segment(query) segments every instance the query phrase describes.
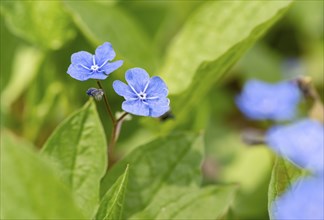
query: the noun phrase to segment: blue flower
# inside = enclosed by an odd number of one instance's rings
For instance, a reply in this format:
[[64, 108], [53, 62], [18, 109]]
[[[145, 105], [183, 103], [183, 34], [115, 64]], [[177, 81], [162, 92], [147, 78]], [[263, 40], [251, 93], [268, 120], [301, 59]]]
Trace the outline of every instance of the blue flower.
[[72, 54], [71, 59], [71, 63], [68, 69], [67, 73], [72, 77], [78, 80], [83, 81], [90, 79], [95, 79], [102, 80], [108, 78], [109, 74], [119, 68], [123, 64], [122, 60], [111, 62], [110, 61], [115, 58], [115, 52], [113, 49], [111, 43], [106, 42], [97, 48], [94, 55], [84, 51], [82, 51]]
[[323, 172], [324, 160], [324, 126], [320, 123], [316, 121], [309, 119], [305, 119], [289, 125], [281, 126], [276, 126], [272, 128], [267, 132], [266, 139], [267, 144], [276, 152], [292, 162], [302, 168], [308, 169], [316, 173], [319, 173]]
[[157, 76], [150, 78], [148, 74], [144, 69], [138, 68], [133, 68], [126, 71], [125, 77], [128, 85], [118, 80], [114, 81], [113, 86], [114, 89], [117, 94], [124, 97], [126, 99], [122, 104], [122, 109], [125, 111], [135, 115], [157, 117], [159, 117], [165, 113], [170, 109], [169, 104], [169, 99], [167, 98], [168, 92], [167, 86], [161, 78]]
[[296, 107], [300, 100], [301, 94], [296, 84], [292, 82], [288, 81], [281, 82], [277, 84], [269, 84], [261, 81], [255, 80], [251, 80], [245, 84], [243, 91], [236, 99], [236, 103], [240, 110], [248, 117], [252, 119], [261, 120], [267, 119], [278, 120], [287, 120], [292, 119], [295, 115]]
[[274, 219], [281, 220], [302, 220], [313, 219], [324, 220], [324, 193], [323, 186], [324, 182], [323, 180], [323, 176], [317, 176], [304, 179], [301, 179], [293, 184], [285, 193], [280, 196], [272, 203], [270, 211]]

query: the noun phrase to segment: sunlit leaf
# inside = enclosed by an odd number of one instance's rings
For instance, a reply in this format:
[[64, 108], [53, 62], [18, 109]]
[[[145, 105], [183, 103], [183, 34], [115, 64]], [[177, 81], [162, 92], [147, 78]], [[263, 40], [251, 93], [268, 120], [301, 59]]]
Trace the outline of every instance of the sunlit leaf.
[[235, 193], [237, 187], [233, 184], [228, 186], [211, 186], [200, 189], [198, 188], [191, 188], [182, 186], [170, 187], [165, 187], [156, 195], [154, 200], [143, 211], [138, 213], [131, 217], [131, 219], [175, 219], [173, 220], [182, 219], [223, 219], [226, 215], [233, 202]]
[[107, 154], [106, 150], [107, 146], [103, 129], [93, 100], [90, 100], [82, 109], [71, 116], [61, 123], [53, 133], [44, 146], [43, 153], [45, 155], [49, 158], [58, 169], [60, 175], [64, 181], [70, 187], [77, 202], [80, 207], [88, 217], [92, 216], [99, 201], [99, 183], [101, 178], [104, 174], [107, 166]]
[[128, 164], [123, 175], [120, 176], [114, 184], [107, 192], [103, 197], [100, 203], [95, 219], [102, 220], [117, 220], [122, 219], [122, 212], [125, 195], [127, 184], [129, 169]]
[[281, 16], [291, 1], [208, 1], [201, 7], [197, 11], [186, 23], [182, 30], [178, 33], [174, 40], [169, 47], [164, 66], [160, 72], [162, 78], [166, 80], [172, 94], [180, 93], [189, 87], [193, 81], [195, 85], [206, 86], [204, 82], [212, 83], [217, 81], [221, 75], [238, 60], [257, 39]]
[[62, 8], [63, 4], [59, 1], [1, 1], [1, 10], [6, 20], [8, 28], [14, 33], [20, 37], [34, 44], [43, 48], [56, 49], [60, 48], [63, 44], [72, 38], [75, 34], [74, 28], [71, 24], [71, 20], [66, 12]]
[[156, 64], [154, 60], [154, 53], [151, 51], [155, 48], [150, 47], [150, 41], [147, 35], [129, 14], [117, 5], [104, 5], [96, 2], [82, 1], [66, 1], [64, 2], [70, 11], [77, 25], [87, 38], [91, 40], [96, 46], [106, 41], [111, 42], [118, 56], [120, 56], [132, 65], [140, 66], [146, 69], [150, 72]]
[[[21, 95], [24, 90], [28, 88], [29, 85], [35, 77], [38, 72], [41, 62], [43, 61], [44, 55], [41, 51], [36, 49], [32, 47], [21, 47], [17, 49], [16, 55], [13, 60], [13, 68], [11, 76], [9, 81], [1, 95], [1, 99], [4, 100], [1, 104], [2, 110], [6, 112], [12, 103]], [[10, 73], [5, 73], [8, 74]]]
[[190, 134], [176, 134], [164, 138], [160, 138], [145, 145], [138, 147], [110, 170], [103, 179], [101, 187], [101, 196], [106, 192], [123, 172], [127, 164], [130, 165], [128, 185], [126, 192], [124, 205], [123, 218], [127, 218], [133, 214], [143, 209], [148, 205], [164, 186], [171, 185], [190, 187], [199, 185], [201, 180], [200, 171], [200, 166], [202, 159], [202, 151], [203, 149], [201, 136]]
[[1, 219], [85, 219], [81, 212], [74, 203], [71, 193], [59, 180], [52, 168], [38, 155], [34, 152], [30, 146], [23, 141], [18, 140], [12, 135], [7, 132], [1, 131], [1, 203]]

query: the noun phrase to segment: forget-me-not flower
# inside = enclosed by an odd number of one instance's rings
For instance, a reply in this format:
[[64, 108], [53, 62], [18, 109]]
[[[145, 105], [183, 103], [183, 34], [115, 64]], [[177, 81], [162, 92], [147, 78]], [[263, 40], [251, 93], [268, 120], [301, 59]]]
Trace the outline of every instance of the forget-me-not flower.
[[82, 51], [72, 54], [71, 59], [71, 63], [68, 69], [67, 73], [72, 77], [78, 80], [83, 81], [90, 79], [95, 79], [102, 80], [108, 78], [109, 74], [119, 68], [123, 63], [122, 59], [114, 62], [109, 62], [114, 59], [116, 55], [113, 49], [111, 44], [107, 42], [103, 43], [105, 44], [99, 46], [96, 50], [94, 55], [89, 53], [85, 51]]
[[303, 178], [292, 184], [292, 186], [272, 203], [270, 211], [273, 218], [277, 220], [324, 220], [324, 192], [323, 188], [324, 186], [323, 175], [320, 176]]
[[308, 169], [316, 173], [322, 173], [324, 164], [324, 126], [320, 122], [313, 120], [309, 119], [305, 119], [289, 125], [280, 126], [276, 126], [272, 128], [267, 132], [266, 139], [267, 144], [276, 152], [280, 155], [284, 157], [292, 162], [302, 168]]
[[270, 119], [273, 120], [287, 120], [292, 119], [295, 115], [296, 107], [300, 100], [301, 94], [298, 87], [295, 83], [290, 81], [286, 81], [275, 84], [270, 84], [257, 80], [251, 80], [246, 83], [242, 92], [236, 99], [236, 103], [239, 108], [245, 115], [251, 119], [260, 120]]
[[169, 99], [167, 98], [168, 92], [167, 86], [161, 78], [157, 76], [150, 77], [148, 73], [144, 69], [138, 68], [133, 68], [126, 71], [125, 77], [128, 85], [118, 80], [114, 81], [113, 86], [114, 89], [118, 95], [122, 96], [126, 99], [122, 104], [122, 109], [127, 112], [135, 115], [144, 116], [159, 117], [165, 113], [170, 109], [169, 104]]

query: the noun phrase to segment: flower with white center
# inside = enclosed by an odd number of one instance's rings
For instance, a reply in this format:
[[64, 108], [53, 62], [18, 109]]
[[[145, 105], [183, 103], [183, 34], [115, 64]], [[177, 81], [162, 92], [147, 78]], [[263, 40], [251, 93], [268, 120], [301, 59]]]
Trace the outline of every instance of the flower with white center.
[[109, 75], [111, 73], [117, 69], [123, 64], [123, 60], [119, 60], [114, 62], [109, 62], [114, 59], [116, 55], [113, 49], [111, 43], [106, 42], [97, 48], [94, 55], [91, 54], [85, 51], [82, 51], [72, 54], [71, 59], [71, 63], [68, 69], [67, 73], [72, 77], [78, 80], [83, 81], [90, 79], [96, 79], [101, 80], [106, 79]]
[[133, 68], [126, 71], [125, 77], [128, 85], [118, 80], [114, 81], [113, 86], [114, 89], [117, 94], [124, 97], [126, 99], [122, 104], [122, 109], [127, 112], [136, 115], [142, 116], [159, 117], [165, 113], [170, 110], [169, 104], [170, 102], [168, 98], [167, 99], [168, 91], [167, 86], [161, 78], [157, 76], [150, 78], [148, 73], [144, 69], [138, 68]]

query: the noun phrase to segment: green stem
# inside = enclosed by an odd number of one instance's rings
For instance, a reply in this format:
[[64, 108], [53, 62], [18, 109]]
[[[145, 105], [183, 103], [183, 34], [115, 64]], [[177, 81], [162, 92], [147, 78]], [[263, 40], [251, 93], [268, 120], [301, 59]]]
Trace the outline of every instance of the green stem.
[[113, 129], [111, 135], [111, 136], [108, 147], [108, 153], [109, 163], [108, 168], [110, 169], [112, 166], [117, 160], [117, 158], [115, 158], [113, 153], [114, 149], [114, 148], [119, 137], [121, 127], [123, 122], [125, 118], [128, 114], [127, 112], [124, 112], [117, 120], [113, 127]]

